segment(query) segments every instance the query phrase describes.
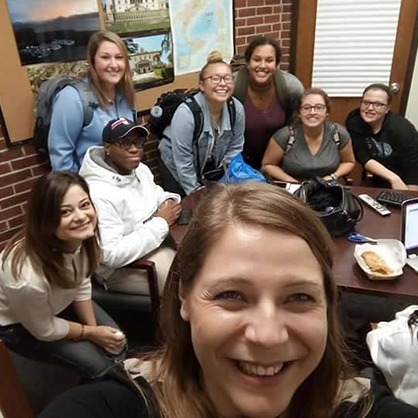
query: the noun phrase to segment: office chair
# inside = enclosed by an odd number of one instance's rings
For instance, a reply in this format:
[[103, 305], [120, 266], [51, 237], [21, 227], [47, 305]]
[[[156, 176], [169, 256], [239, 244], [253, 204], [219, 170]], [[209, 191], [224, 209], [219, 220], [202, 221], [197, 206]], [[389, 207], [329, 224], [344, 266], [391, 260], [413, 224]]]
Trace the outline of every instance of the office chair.
[[158, 323], [160, 303], [157, 274], [154, 261], [149, 260], [138, 260], [126, 266], [133, 269], [144, 270], [147, 272], [150, 295], [140, 295], [124, 293], [111, 290], [107, 290], [93, 278], [92, 281], [92, 299], [96, 302], [104, 309], [125, 310], [137, 312], [152, 312], [154, 327], [154, 332], [156, 333], [158, 329]]

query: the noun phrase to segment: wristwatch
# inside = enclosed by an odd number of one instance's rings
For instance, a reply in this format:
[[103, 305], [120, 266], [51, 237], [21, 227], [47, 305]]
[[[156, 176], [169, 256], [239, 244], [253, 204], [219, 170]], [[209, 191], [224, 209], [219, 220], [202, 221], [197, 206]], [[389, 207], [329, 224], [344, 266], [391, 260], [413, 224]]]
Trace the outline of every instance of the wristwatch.
[[330, 175], [331, 179], [334, 181], [338, 180], [338, 176], [334, 173], [333, 173], [331, 174]]

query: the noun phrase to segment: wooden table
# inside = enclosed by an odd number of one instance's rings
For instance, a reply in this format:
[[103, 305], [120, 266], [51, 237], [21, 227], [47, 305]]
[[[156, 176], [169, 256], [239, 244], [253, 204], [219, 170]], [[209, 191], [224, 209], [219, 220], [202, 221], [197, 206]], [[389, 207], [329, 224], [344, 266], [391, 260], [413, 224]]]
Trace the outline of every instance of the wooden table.
[[[405, 266], [403, 275], [394, 280], [388, 281], [370, 281], [365, 274], [356, 263], [354, 257], [354, 251], [355, 243], [350, 242], [346, 237], [334, 238], [335, 247], [334, 266], [333, 272], [335, 280], [338, 286], [344, 290], [402, 297], [413, 302], [418, 302], [418, 275], [410, 267]], [[401, 239], [401, 210], [390, 206], [391, 215], [383, 217], [364, 203], [364, 219], [357, 224], [356, 231], [364, 235], [374, 238], [390, 238]], [[195, 208], [203, 195], [204, 191], [201, 190], [185, 198], [182, 203], [183, 208]], [[175, 224], [169, 229], [176, 244], [181, 242], [188, 227]], [[382, 189], [367, 187], [351, 186], [350, 190], [357, 195], [366, 193], [375, 198]], [[400, 192], [414, 197], [418, 197], [418, 192], [411, 191]]]

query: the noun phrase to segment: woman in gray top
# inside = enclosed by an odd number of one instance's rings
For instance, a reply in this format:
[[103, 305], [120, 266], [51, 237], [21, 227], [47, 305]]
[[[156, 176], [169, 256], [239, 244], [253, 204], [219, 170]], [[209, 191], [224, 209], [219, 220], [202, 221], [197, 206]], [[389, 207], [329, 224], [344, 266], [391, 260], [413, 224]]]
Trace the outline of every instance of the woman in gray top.
[[[231, 70], [228, 64], [223, 61], [219, 53], [215, 52], [209, 56], [207, 64], [203, 67], [199, 75], [199, 84], [200, 92], [194, 96], [195, 101], [201, 110], [203, 118], [203, 128], [198, 138], [194, 141], [195, 121], [192, 111], [186, 103], [182, 103], [175, 112], [169, 126], [165, 129], [159, 146], [161, 175], [165, 190], [177, 193], [182, 196], [188, 195], [201, 186], [202, 175], [222, 166], [224, 161], [229, 161], [243, 149], [245, 120], [243, 105], [236, 98], [231, 98], [233, 90], [233, 80]], [[229, 108], [228, 101], [233, 109]]]
[[326, 180], [335, 180], [350, 173], [355, 163], [350, 137], [347, 131], [341, 125], [325, 121], [330, 111], [330, 100], [328, 96], [323, 90], [316, 88], [310, 88], [305, 91], [301, 99], [298, 114], [299, 120], [295, 125], [283, 128], [274, 134], [270, 141], [262, 162], [265, 172], [275, 179], [290, 182], [298, 182], [318, 176], [322, 177]]

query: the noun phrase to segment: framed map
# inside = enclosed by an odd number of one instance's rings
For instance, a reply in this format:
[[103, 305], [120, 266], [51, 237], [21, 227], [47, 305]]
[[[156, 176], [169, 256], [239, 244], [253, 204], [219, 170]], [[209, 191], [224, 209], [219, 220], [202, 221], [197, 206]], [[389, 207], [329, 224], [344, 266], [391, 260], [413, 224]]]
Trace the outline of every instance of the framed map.
[[233, 17], [233, 0], [169, 0], [169, 5], [172, 33], [173, 33], [175, 74], [178, 75], [199, 71], [206, 62], [208, 55], [215, 50], [221, 53], [224, 60], [228, 63], [233, 56], [234, 50]]

